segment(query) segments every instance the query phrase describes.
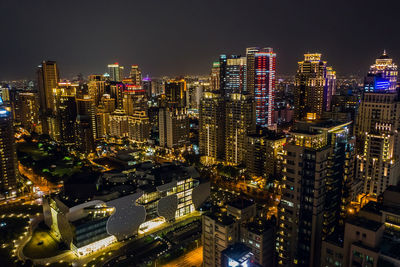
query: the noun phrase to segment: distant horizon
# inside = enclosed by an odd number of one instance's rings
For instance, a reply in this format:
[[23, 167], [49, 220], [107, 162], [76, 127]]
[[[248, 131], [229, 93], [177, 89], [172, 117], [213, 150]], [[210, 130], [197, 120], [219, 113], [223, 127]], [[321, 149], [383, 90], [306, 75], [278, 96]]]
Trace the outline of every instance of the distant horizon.
[[[164, 77], [173, 78], [171, 79], [182, 77], [207, 77], [211, 75], [209, 74], [188, 74], [182, 75], [184, 74], [180, 75], [160, 75], [154, 76], [148, 75], [149, 79], [161, 79]], [[101, 73], [94, 73], [86, 75], [79, 72], [71, 76], [67, 77], [63, 76], [62, 71], [60, 71], [60, 81], [65, 80], [72, 81], [75, 77], [76, 79], [79, 74], [83, 74], [84, 80], [87, 80], [89, 75], [102, 75], [106, 73], [107, 72]], [[25, 77], [27, 78], [11, 79], [6, 79], [0, 80], [0, 82], [4, 83], [7, 82], [28, 81], [35, 81], [36, 83], [37, 78], [35, 77], [29, 78]], [[352, 77], [361, 79], [365, 77], [367, 73], [367, 71], [364, 75], [350, 74], [343, 75], [337, 74], [337, 79], [344, 79]], [[294, 74], [277, 74], [277, 79], [280, 79], [282, 77], [286, 78], [289, 77], [295, 77], [296, 73], [292, 73]], [[146, 75], [142, 73], [142, 77], [147, 77], [147, 73]]]

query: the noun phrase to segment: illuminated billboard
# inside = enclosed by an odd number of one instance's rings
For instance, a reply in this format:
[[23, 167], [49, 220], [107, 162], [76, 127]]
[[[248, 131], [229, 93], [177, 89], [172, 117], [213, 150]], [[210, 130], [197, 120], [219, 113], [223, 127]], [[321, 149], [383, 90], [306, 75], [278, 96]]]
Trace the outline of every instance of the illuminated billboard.
[[374, 89], [377, 91], [385, 91], [390, 89], [390, 81], [387, 79], [379, 77], [375, 77], [374, 82]]

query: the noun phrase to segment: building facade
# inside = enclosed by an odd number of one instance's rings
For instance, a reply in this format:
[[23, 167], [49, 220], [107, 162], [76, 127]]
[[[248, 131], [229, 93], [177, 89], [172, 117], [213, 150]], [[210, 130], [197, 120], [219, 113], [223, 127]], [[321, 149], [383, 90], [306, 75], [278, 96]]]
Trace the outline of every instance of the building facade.
[[298, 68], [295, 80], [294, 102], [295, 110], [295, 120], [301, 120], [307, 117], [315, 119], [319, 119], [322, 118], [323, 112], [330, 110], [332, 96], [335, 91], [335, 83], [336, 75], [332, 68], [327, 66], [327, 62], [321, 60], [321, 54], [315, 53], [309, 53], [304, 55], [304, 61], [298, 62]]
[[199, 117], [199, 139], [200, 153], [203, 157], [202, 161], [206, 164], [213, 164], [218, 161], [223, 161], [225, 153], [225, 106], [224, 99], [218, 94], [211, 92], [205, 92], [200, 104]]
[[225, 160], [228, 164], [237, 165], [245, 163], [247, 146], [247, 135], [255, 132], [256, 125], [255, 124], [255, 102], [250, 95], [236, 94], [231, 94], [230, 98], [226, 101], [225, 112]]
[[258, 126], [265, 127], [271, 127], [274, 123], [274, 98], [276, 86], [276, 53], [274, 53], [272, 48], [265, 48], [251, 47], [246, 50], [247, 63], [246, 80], [246, 91], [254, 97], [256, 105], [256, 122]]

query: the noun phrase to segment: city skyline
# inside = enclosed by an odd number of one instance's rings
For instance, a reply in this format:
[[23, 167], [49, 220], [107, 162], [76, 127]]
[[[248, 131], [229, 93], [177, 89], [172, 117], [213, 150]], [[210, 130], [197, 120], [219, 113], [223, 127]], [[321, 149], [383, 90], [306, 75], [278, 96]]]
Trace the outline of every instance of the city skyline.
[[395, 34], [400, 21], [396, 13], [398, 3], [371, 1], [270, 0], [226, 1], [134, 1], [122, 0], [18, 1], [0, 0], [0, 32], [3, 38], [0, 46], [0, 144], [0, 267], [23, 267], [43, 266], [56, 267], [86, 266], [97, 267], [137, 266], [142, 267], [382, 267], [400, 266], [400, 84], [398, 66], [400, 59], [399, 35]]
[[[254, 1], [244, 4], [238, 1], [230, 1], [229, 6], [221, 2], [216, 3], [206, 2], [195, 5], [183, 4], [176, 1], [145, 3], [136, 3], [125, 1], [118, 1], [112, 5], [104, 1], [96, 1], [96, 6], [92, 1], [60, 3], [47, 3], [43, 1], [28, 2], [23, 6], [7, 0], [0, 4], [3, 15], [0, 20], [2, 25], [7, 25], [1, 31], [6, 38], [0, 45], [0, 50], [4, 51], [0, 65], [0, 80], [28, 78], [33, 78], [34, 74], [31, 70], [43, 60], [56, 60], [63, 68], [62, 77], [70, 78], [80, 72], [85, 75], [105, 73], [107, 64], [115, 62], [127, 67], [133, 64], [142, 66], [143, 73], [153, 76], [170, 75], [207, 75], [209, 71], [210, 63], [219, 54], [237, 54], [244, 47], [259, 45], [273, 47], [277, 54], [277, 76], [296, 72], [295, 62], [301, 60], [302, 53], [311, 52], [320, 52], [338, 72], [339, 76], [345, 73], [361, 75], [366, 71], [362, 68], [386, 49], [395, 61], [399, 61], [400, 49], [395, 46], [399, 38], [393, 33], [398, 22], [395, 12], [397, 3], [393, 2], [391, 7], [382, 12], [375, 12], [373, 1], [365, 1], [359, 6], [355, 3], [337, 1], [328, 8], [317, 1], [286, 4]], [[373, 38], [378, 31], [386, 33]], [[174, 15], [173, 21], [169, 15]], [[118, 15], [110, 16], [114, 12]]]

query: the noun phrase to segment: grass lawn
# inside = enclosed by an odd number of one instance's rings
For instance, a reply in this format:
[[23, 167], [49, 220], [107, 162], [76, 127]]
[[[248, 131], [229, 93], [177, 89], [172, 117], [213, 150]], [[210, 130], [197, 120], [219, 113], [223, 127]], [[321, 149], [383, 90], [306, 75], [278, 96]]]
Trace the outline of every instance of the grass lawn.
[[46, 158], [48, 155], [49, 154], [45, 151], [39, 149], [36, 144], [24, 143], [18, 143], [18, 150], [31, 156], [33, 160], [37, 161]]
[[74, 167], [66, 166], [61, 162], [60, 161], [58, 166], [50, 173], [54, 176], [62, 177], [64, 175], [71, 176], [76, 173], [80, 171], [81, 167], [79, 166], [72, 166]]
[[35, 231], [30, 241], [26, 245], [23, 249], [24, 255], [28, 257], [33, 259], [46, 258], [50, 257], [55, 256], [64, 252], [64, 250], [60, 249], [60, 243], [55, 240], [54, 238], [49, 235], [48, 230], [43, 227], [39, 226]]

